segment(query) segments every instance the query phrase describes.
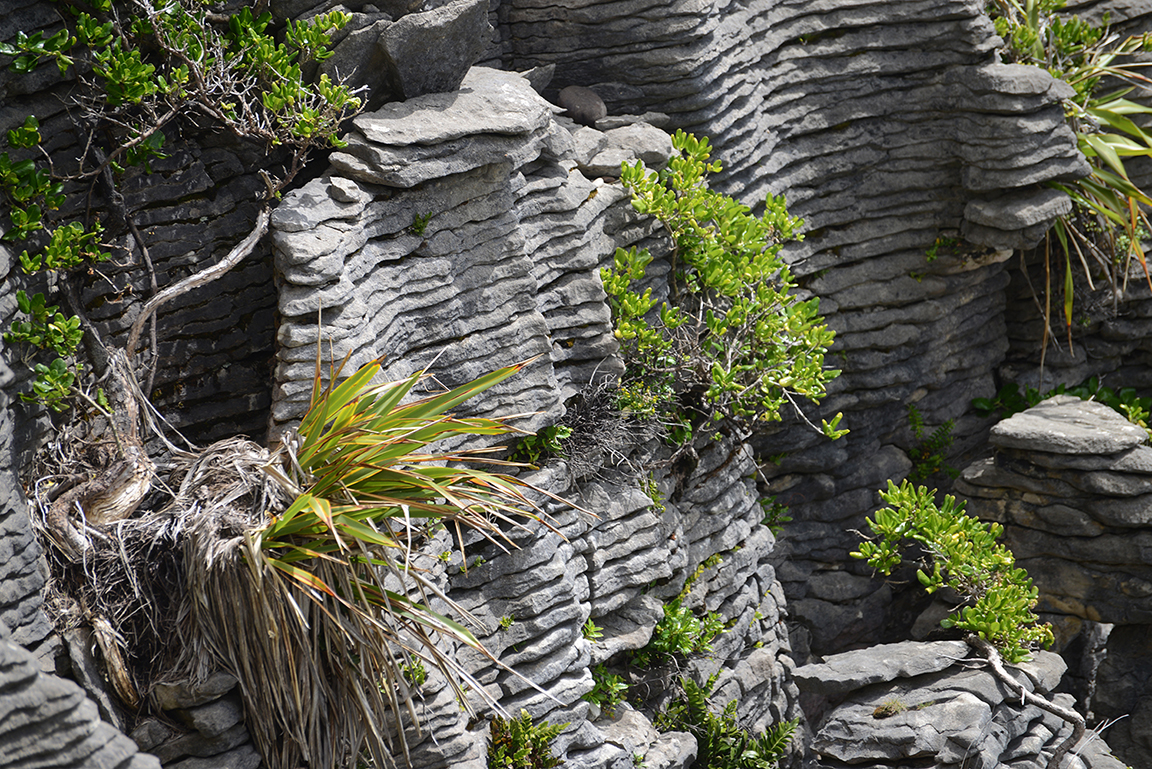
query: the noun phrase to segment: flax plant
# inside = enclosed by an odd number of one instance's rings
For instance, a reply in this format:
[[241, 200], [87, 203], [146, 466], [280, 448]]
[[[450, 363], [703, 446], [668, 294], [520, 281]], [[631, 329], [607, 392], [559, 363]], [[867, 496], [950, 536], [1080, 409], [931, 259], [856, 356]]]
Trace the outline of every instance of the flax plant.
[[1006, 45], [1003, 53], [1011, 60], [1043, 68], [1072, 87], [1074, 95], [1064, 101], [1066, 117], [1092, 170], [1088, 177], [1050, 185], [1067, 193], [1075, 205], [1072, 213], [1059, 218], [1043, 248], [1047, 290], [1043, 312], [1045, 319], [1042, 359], [1048, 343], [1051, 314], [1052, 268], [1050, 260], [1054, 239], [1065, 256], [1063, 274], [1063, 314], [1070, 347], [1073, 312], [1073, 262], [1078, 260], [1093, 291], [1093, 272], [1101, 274], [1113, 290], [1114, 306], [1126, 291], [1133, 259], [1139, 263], [1151, 290], [1152, 282], [1142, 241], [1152, 229], [1143, 209], [1152, 205], [1152, 197], [1130, 178], [1125, 160], [1134, 157], [1152, 158], [1152, 138], [1137, 121], [1146, 121], [1152, 112], [1146, 98], [1152, 81], [1144, 72], [1152, 64], [1140, 55], [1152, 50], [1152, 33], [1125, 37], [1105, 27], [1096, 27], [1075, 16], [1060, 16], [1065, 0], [991, 0], [986, 7]]
[[539, 490], [513, 477], [473, 466], [492, 449], [434, 450], [430, 444], [459, 436], [498, 436], [512, 431], [504, 419], [456, 417], [450, 410], [516, 373], [524, 364], [503, 368], [450, 391], [405, 402], [424, 374], [376, 385], [381, 365], [374, 360], [337, 385], [339, 368], [322, 387], [318, 364], [309, 412], [264, 468], [274, 485], [295, 500], [238, 537], [227, 552], [202, 551], [190, 575], [209, 645], [240, 678], [251, 730], [268, 765], [274, 769], [344, 766], [366, 754], [376, 766], [390, 765], [397, 745], [408, 757], [405, 728], [419, 729], [412, 691], [401, 671], [416, 661], [440, 672], [466, 709], [471, 691], [502, 712], [482, 687], [456, 661], [452, 650], [466, 646], [492, 657], [465, 626], [447, 615], [469, 616], [446, 596], [429, 569], [437, 561], [416, 551], [438, 523], [461, 533], [465, 527], [478, 530], [491, 540], [508, 542], [503, 528], [541, 520], [542, 510], [529, 498]]

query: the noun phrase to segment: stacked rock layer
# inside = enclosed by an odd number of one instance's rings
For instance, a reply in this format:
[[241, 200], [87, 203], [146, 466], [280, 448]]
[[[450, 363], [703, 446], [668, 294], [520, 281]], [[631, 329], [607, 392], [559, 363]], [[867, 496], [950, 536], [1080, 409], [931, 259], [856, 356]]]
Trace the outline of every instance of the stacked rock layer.
[[990, 437], [996, 456], [967, 467], [955, 490], [968, 499], [969, 513], [1004, 524], [1005, 541], [1040, 589], [1039, 611], [1051, 618], [1065, 643], [1085, 623], [1105, 623], [1109, 631], [1088, 707], [1102, 720], [1123, 717], [1108, 733], [1109, 742], [1130, 763], [1137, 765], [1152, 760], [1152, 748], [1147, 741], [1147, 725], [1152, 715], [1152, 652], [1148, 644], [1148, 628], [1152, 621], [1152, 568], [1147, 557], [1152, 541], [1152, 454], [1147, 432], [1104, 405], [1062, 394], [997, 424]]

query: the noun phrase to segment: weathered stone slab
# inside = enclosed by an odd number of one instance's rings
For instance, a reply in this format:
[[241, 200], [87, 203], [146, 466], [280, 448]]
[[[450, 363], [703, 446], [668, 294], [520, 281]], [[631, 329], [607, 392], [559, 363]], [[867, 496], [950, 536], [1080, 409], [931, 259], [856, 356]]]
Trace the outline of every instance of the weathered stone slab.
[[986, 733], [992, 721], [991, 707], [970, 694], [962, 693], [946, 703], [914, 702], [888, 717], [879, 720], [872, 715], [881, 704], [868, 708], [872, 703], [839, 709], [836, 715], [821, 728], [814, 738], [813, 749], [824, 755], [852, 764], [868, 761], [891, 761], [937, 755], [945, 751], [949, 743], [960, 742], [962, 749], [971, 746], [982, 733]]
[[860, 650], [843, 653], [826, 658], [825, 662], [805, 666], [795, 669], [794, 678], [803, 690], [831, 696], [840, 695], [874, 683], [891, 681], [897, 678], [908, 678], [946, 669], [968, 656], [969, 646], [961, 641], [943, 641], [926, 643], [908, 642], [875, 646]]
[[418, 13], [410, 13], [382, 30], [377, 44], [383, 56], [387, 81], [398, 98], [409, 99], [426, 94], [454, 91], [459, 87], [468, 70], [481, 56], [492, 30], [488, 20], [488, 0], [455, 0], [440, 7]]
[[1021, 449], [1058, 454], [1112, 454], [1131, 449], [1148, 441], [1148, 434], [1141, 428], [1129, 422], [1110, 408], [1099, 403], [1083, 401], [1071, 394], [1051, 398], [996, 425], [991, 431], [990, 442], [997, 447]]
[[390, 103], [375, 112], [360, 115], [353, 119], [353, 125], [371, 142], [385, 146], [431, 145], [478, 134], [494, 134], [517, 136], [533, 133], [545, 127], [552, 117], [552, 106], [535, 92], [528, 81], [520, 75], [482, 67], [472, 67], [464, 77], [458, 90], [447, 93], [429, 94], [400, 103]]

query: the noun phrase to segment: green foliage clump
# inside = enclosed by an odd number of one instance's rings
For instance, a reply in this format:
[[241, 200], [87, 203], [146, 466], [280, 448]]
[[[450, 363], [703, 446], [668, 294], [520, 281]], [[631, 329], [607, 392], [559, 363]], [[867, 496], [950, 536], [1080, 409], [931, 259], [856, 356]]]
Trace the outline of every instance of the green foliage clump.
[[686, 731], [696, 736], [698, 747], [695, 769], [773, 769], [783, 757], [798, 724], [796, 720], [779, 723], [759, 736], [753, 736], [739, 726], [736, 719], [737, 700], [730, 701], [719, 714], [714, 713], [708, 703], [717, 676], [713, 676], [701, 687], [689, 678], [681, 679], [682, 696], [656, 717], [655, 726], [662, 731]]
[[[0, 153], [0, 194], [7, 205], [9, 222], [3, 240], [31, 242], [18, 258], [25, 273], [78, 271], [108, 259], [101, 223], [95, 219], [66, 221], [57, 213], [64, 206], [66, 181], [91, 186], [98, 178], [114, 187], [126, 165], [147, 165], [151, 159], [166, 157], [164, 127], [192, 117], [244, 139], [291, 148], [291, 159], [278, 179], [263, 171], [269, 199], [276, 198], [302, 167], [310, 151], [320, 145], [341, 145], [336, 135], [340, 123], [361, 107], [353, 91], [322, 76], [314, 84], [303, 77], [303, 65], [330, 57], [330, 33], [348, 23], [351, 14], [335, 11], [288, 25], [277, 43], [268, 12], [256, 16], [248, 6], [225, 18], [201, 0], [154, 3], [141, 0], [95, 0], [89, 3], [63, 5], [64, 28], [53, 34], [17, 32], [11, 42], [0, 43], [0, 57], [10, 57], [9, 69], [29, 74], [44, 60], [54, 61], [62, 77], [72, 74], [79, 83], [77, 103], [85, 117], [77, 125], [86, 134], [77, 170], [59, 176], [55, 164], [39, 162], [38, 156], [48, 157], [35, 115], [6, 133], [10, 152]], [[69, 361], [77, 348], [73, 343], [49, 363], [36, 363], [32, 397], [59, 411], [65, 407], [80, 369]], [[44, 327], [34, 315], [11, 332], [13, 341], [26, 341], [27, 326]], [[131, 223], [131, 212], [117, 211]]]
[[590, 642], [595, 643], [603, 637], [602, 628], [594, 623], [593, 619], [589, 618], [582, 627], [582, 637]]
[[941, 235], [934, 241], [933, 245], [928, 248], [925, 255], [926, 261], [930, 263], [934, 261], [938, 258], [942, 251], [946, 252], [954, 249], [960, 244], [957, 238]]
[[1029, 650], [1038, 645], [1049, 646], [1054, 639], [1050, 625], [1040, 624], [1033, 610], [1038, 600], [1038, 591], [1024, 569], [1016, 568], [1013, 554], [1003, 545], [996, 542], [1004, 530], [998, 523], [984, 523], [965, 514], [963, 503], [946, 494], [942, 507], [936, 507], [933, 491], [904, 482], [899, 488], [889, 480], [888, 490], [880, 495], [889, 506], [877, 511], [873, 519], [866, 520], [874, 538], [863, 541], [852, 557], [863, 559], [882, 574], [889, 575], [902, 561], [901, 551], [911, 542], [918, 544], [924, 552], [916, 577], [930, 594], [945, 586], [958, 592], [966, 604], [940, 623], [946, 628], [954, 627], [974, 634], [994, 645], [1006, 661], [1014, 663], [1029, 660]]
[[583, 699], [595, 705], [608, 715], [612, 715], [618, 705], [625, 701], [629, 686], [620, 675], [609, 672], [605, 665], [601, 664], [592, 669], [593, 689], [582, 696]]
[[[637, 289], [653, 257], [645, 250], [617, 250], [612, 267], [600, 271], [628, 368], [621, 384], [621, 407], [640, 416], [654, 416], [670, 425], [670, 439], [683, 446], [701, 428], [710, 435], [723, 423], [750, 429], [760, 422], [779, 420], [780, 409], [797, 395], [819, 402], [827, 385], [840, 372], [824, 369], [824, 355], [835, 337], [818, 315], [818, 299], [801, 300], [792, 292], [796, 285], [779, 253], [786, 241], [800, 239], [801, 220], [788, 216], [783, 197], [768, 197], [764, 217], [754, 217], [748, 207], [709, 188], [707, 176], [722, 167], [712, 160], [709, 142], [678, 130], [673, 139], [675, 153], [664, 171], [650, 173], [641, 162], [622, 166], [621, 181], [631, 192], [634, 209], [660, 220], [673, 240], [671, 293], [668, 301], [656, 301], [651, 288]], [[822, 429], [833, 438], [840, 436], [839, 415]]]
[[[20, 394], [23, 400], [42, 403], [55, 411], [65, 410], [82, 366], [73, 360], [83, 335], [79, 316], [66, 316], [40, 292], [30, 296], [18, 289], [17, 308], [25, 319], [15, 321], [3, 337], [8, 344], [27, 344], [33, 351], [30, 364], [36, 374], [31, 393]], [[25, 240], [46, 227], [45, 218], [64, 204], [63, 182], [52, 178], [46, 169], [32, 159], [14, 160], [7, 151], [0, 155], [0, 193], [8, 202], [10, 226], [2, 237], [6, 241]], [[27, 274], [43, 270], [62, 271], [107, 260], [112, 256], [101, 249], [100, 238], [104, 231], [97, 221], [87, 228], [79, 222], [71, 222], [47, 232], [42, 249], [30, 254], [26, 247], [17, 258]], [[36, 148], [41, 142], [38, 120], [29, 115], [20, 127], [8, 131], [6, 137], [9, 148], [15, 150]]]
[[723, 619], [717, 612], [706, 612], [700, 617], [682, 604], [696, 582], [706, 570], [719, 565], [722, 561], [720, 554], [714, 554], [703, 561], [688, 578], [677, 597], [664, 604], [662, 618], [656, 625], [649, 641], [643, 648], [633, 653], [632, 658], [639, 665], [644, 667], [693, 654], [709, 653], [713, 651], [711, 642], [726, 629]]
[[160, 127], [177, 116], [195, 110], [215, 120], [239, 136], [262, 139], [272, 145], [286, 144], [308, 149], [316, 137], [331, 143], [341, 120], [361, 103], [346, 86], [334, 84], [324, 75], [313, 84], [304, 79], [302, 65], [331, 57], [330, 36], [352, 19], [349, 13], [334, 11], [299, 22], [289, 22], [279, 44], [270, 29], [272, 13], [256, 15], [245, 5], [222, 24], [206, 3], [194, 0], [164, 3], [96, 1], [82, 7], [68, 6], [70, 27], [44, 40], [42, 32], [31, 36], [19, 32], [13, 43], [0, 43], [0, 54], [14, 57], [10, 67], [17, 72], [31, 72], [42, 59], [54, 59], [62, 75], [72, 68], [81, 79], [91, 68], [95, 108], [108, 117], [116, 116], [128, 142], [112, 151], [113, 160], [133, 149], [158, 148], [162, 141], [152, 138]]
[[33, 393], [21, 393], [22, 400], [43, 403], [56, 412], [67, 408], [66, 400], [71, 393], [77, 375], [82, 367], [78, 364], [68, 364], [83, 335], [78, 316], [67, 317], [60, 313], [58, 306], [47, 304], [44, 294], [37, 293], [30, 297], [23, 290], [18, 290], [16, 296], [18, 308], [28, 320], [15, 320], [3, 339], [9, 344], [23, 343], [37, 350], [50, 352], [49, 363], [37, 362], [33, 364], [37, 376], [33, 383]]
[[[461, 612], [414, 562], [417, 549], [439, 525], [475, 528], [491, 539], [507, 539], [500, 526], [525, 518], [540, 520], [540, 510], [524, 493], [540, 491], [513, 477], [476, 468], [486, 451], [438, 450], [431, 443], [468, 436], [496, 436], [514, 432], [502, 419], [454, 417], [451, 410], [516, 373], [522, 366], [503, 368], [450, 391], [408, 400], [423, 374], [379, 385], [381, 362], [373, 360], [341, 382], [338, 367], [323, 386], [318, 362], [310, 408], [293, 435], [281, 443], [278, 457], [263, 467], [295, 501], [232, 542], [231, 570], [209, 569], [210, 586], [197, 585], [198, 593], [216, 599], [200, 610], [209, 617], [199, 625], [229, 666], [245, 677], [245, 708], [262, 716], [250, 727], [263, 754], [282, 756], [276, 767], [302, 764], [280, 750], [285, 734], [312, 734], [325, 741], [304, 746], [314, 757], [345, 741], [356, 751], [366, 741], [377, 765], [385, 765], [389, 739], [379, 730], [364, 730], [364, 725], [396, 717], [408, 694], [400, 679], [415, 683], [412, 658], [436, 668], [467, 708], [466, 687], [494, 705], [484, 688], [443, 647], [442, 639], [488, 654], [468, 628], [428, 606], [434, 596]], [[298, 691], [318, 687], [320, 701], [345, 703], [318, 734], [302, 725], [315, 722], [313, 708], [301, 713]], [[403, 579], [404, 589], [386, 588], [385, 580]], [[281, 677], [255, 684], [255, 674]], [[411, 651], [405, 659], [396, 654], [396, 647]]]
[[687, 607], [682, 606], [680, 598], [676, 598], [663, 605], [663, 616], [656, 626], [653, 635], [646, 646], [634, 653], [633, 658], [637, 664], [645, 667], [664, 660], [701, 653], [709, 653], [713, 651], [711, 643], [726, 628], [722, 617], [714, 612], [708, 612], [699, 618]]
[[640, 479], [641, 490], [652, 502], [652, 508], [659, 514], [666, 512], [665, 499], [654, 476], [651, 472]]
[[425, 214], [414, 214], [413, 221], [409, 228], [414, 235], [422, 236], [426, 232], [427, 226], [433, 214], [430, 212]]
[[788, 515], [790, 508], [777, 500], [776, 496], [760, 498], [759, 503], [764, 513], [761, 525], [768, 527], [775, 537], [782, 533], [784, 525], [792, 521], [792, 517]]
[[563, 442], [572, 436], [573, 428], [563, 425], [551, 425], [521, 439], [509, 456], [510, 461], [522, 462], [537, 465], [551, 457], [565, 457]]
[[565, 763], [553, 755], [551, 743], [569, 724], [552, 725], [547, 722], [535, 726], [527, 710], [521, 710], [520, 717], [506, 720], [498, 716], [491, 721], [487, 765], [489, 769], [549, 769]]
[[402, 665], [401, 672], [403, 679], [412, 687], [417, 688], [422, 687], [427, 680], [427, 668], [418, 660]]
[[946, 450], [954, 441], [952, 434], [954, 420], [947, 420], [929, 434], [921, 415], [915, 404], [907, 404], [907, 409], [909, 422], [917, 443], [909, 449], [908, 455], [914, 465], [908, 477], [914, 481], [922, 481], [939, 472], [943, 472], [954, 479], [960, 473], [946, 463]]

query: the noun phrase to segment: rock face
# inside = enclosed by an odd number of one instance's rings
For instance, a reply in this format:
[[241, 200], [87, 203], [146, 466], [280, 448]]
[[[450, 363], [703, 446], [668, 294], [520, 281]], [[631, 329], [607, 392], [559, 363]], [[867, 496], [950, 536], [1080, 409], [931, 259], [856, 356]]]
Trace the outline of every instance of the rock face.
[[0, 637], [0, 725], [0, 744], [5, 765], [15, 767], [47, 766], [65, 768], [108, 767], [112, 769], [158, 769], [161, 763], [154, 757], [141, 753], [133, 742], [99, 717], [96, 706], [76, 684], [42, 672], [38, 661], [28, 652], [4, 637]]
[[436, 359], [435, 372], [446, 385], [459, 384], [497, 367], [544, 355], [542, 360], [499, 390], [503, 413], [543, 412], [529, 423], [533, 430], [593, 376], [616, 372], [618, 364], [602, 362], [616, 349], [598, 269], [620, 241], [644, 233], [624, 216], [625, 192], [579, 173], [572, 135], [555, 121], [552, 108], [518, 75], [477, 67], [467, 76], [459, 93], [418, 97], [356, 118], [347, 149], [332, 155], [332, 173], [288, 195], [274, 215], [272, 223], [278, 270], [282, 277], [276, 401], [272, 414], [274, 428], [302, 415], [309, 394], [319, 323], [326, 356], [351, 354], [351, 367], [384, 355], [387, 376], [405, 376]]
[[[4, 627], [11, 643], [30, 648], [40, 645], [51, 633], [51, 624], [42, 609], [41, 591], [45, 584], [41, 561], [42, 555], [31, 528], [30, 507], [20, 487], [16, 471], [20, 462], [20, 455], [17, 451], [9, 390], [0, 390], [0, 501], [0, 626]], [[14, 377], [6, 365], [0, 371], [5, 388], [10, 387]]]
[[995, 456], [968, 467], [954, 490], [968, 498], [970, 513], [1005, 524], [1007, 541], [1019, 561], [1041, 587], [1042, 610], [1070, 614], [1089, 620], [1123, 624], [1152, 624], [1152, 568], [1143, 556], [1144, 530], [1152, 519], [1152, 453], [1146, 433], [1107, 407], [1070, 396], [1057, 396], [996, 426], [990, 439], [997, 448]]
[[[883, 645], [829, 657], [822, 663], [797, 668], [795, 675], [814, 734], [812, 747], [817, 759], [810, 766], [825, 768], [859, 765], [878, 768], [914, 766], [1028, 769], [1045, 766], [1053, 749], [1071, 733], [1071, 725], [1032, 705], [1022, 707], [1010, 690], [976, 660], [969, 659], [967, 643], [959, 641]], [[1065, 669], [1062, 659], [1052, 653], [1037, 652], [1032, 662], [1012, 668], [1012, 675], [1030, 691], [1048, 697], [1064, 707], [1072, 706], [1072, 698], [1065, 694], [1050, 696]], [[1123, 769], [1124, 765], [1110, 755], [1101, 742], [1090, 735], [1075, 748], [1080, 759], [1074, 765], [1094, 769]]]
[[[639, 712], [590, 721], [591, 665], [619, 665], [622, 652], [645, 645], [662, 608], [713, 555], [685, 599], [689, 607], [719, 612], [730, 627], [694, 674], [718, 672], [716, 702], [739, 701], [741, 722], [756, 730], [799, 714], [792, 659], [871, 643], [902, 620], [891, 591], [846, 557], [883, 481], [908, 475], [915, 441], [905, 406], [912, 402], [929, 428], [955, 418], [956, 453], [982, 445], [989, 423], [966, 414], [972, 396], [988, 396], [1009, 342], [1005, 321], [1008, 249], [1030, 246], [1068, 202], [1043, 184], [1085, 173], [1059, 103], [1068, 90], [1039, 70], [1001, 65], [982, 0], [779, 0], [590, 2], [518, 0], [346, 3], [355, 20], [328, 66], [395, 98], [351, 122], [347, 144], [314, 179], [286, 195], [274, 216], [269, 246], [205, 294], [191, 294], [159, 317], [160, 364], [153, 396], [160, 410], [201, 439], [239, 431], [275, 436], [304, 413], [317, 353], [355, 366], [383, 355], [390, 378], [428, 366], [449, 387], [511, 362], [537, 360], [477, 407], [484, 413], [526, 413], [525, 430], [555, 423], [575, 394], [622, 369], [598, 271], [621, 245], [653, 248], [652, 283], [672, 268], [654, 224], [637, 219], [616, 179], [622, 161], [658, 165], [671, 149], [666, 130], [681, 127], [711, 136], [724, 169], [716, 184], [754, 206], [768, 193], [787, 193], [793, 212], [807, 219], [806, 238], [787, 255], [839, 335], [828, 363], [844, 370], [815, 419], [843, 411], [851, 436], [833, 444], [791, 420], [747, 446], [701, 446], [695, 466], [657, 469], [654, 489], [620, 473], [570, 477], [560, 467], [541, 481], [600, 516], [557, 510], [557, 529], [518, 533], [520, 549], [506, 555], [473, 542], [467, 574], [450, 565], [445, 584], [486, 624], [481, 640], [548, 694], [479, 657], [465, 659], [506, 708], [570, 725], [556, 745], [574, 766], [625, 769], [639, 750], [651, 769], [686, 765], [696, 747], [688, 735], [655, 735]], [[1015, 711], [983, 674], [942, 667], [941, 646], [927, 655], [908, 647], [803, 676], [818, 704], [809, 713], [823, 763], [903, 766], [929, 755], [946, 767], [976, 756], [986, 765], [1031, 766], [1057, 728], [1036, 713]], [[163, 286], [232, 244], [251, 222], [258, 156], [213, 139], [125, 182]], [[168, 709], [192, 728], [193, 738], [151, 724], [134, 731], [137, 742], [176, 767], [256, 765], [228, 687], [210, 694], [175, 693]], [[50, 645], [38, 593], [43, 583], [23, 497], [13, 474], [0, 474], [1, 616], [22, 646]], [[424, 691], [430, 738], [413, 746], [418, 766], [483, 766], [484, 729], [471, 729], [447, 686], [433, 680]], [[60, 105], [67, 85], [46, 65], [26, 79], [0, 72], [0, 129], [34, 112], [65, 151], [78, 141]], [[148, 281], [137, 267], [123, 267], [82, 287], [91, 316], [114, 340], [121, 336]], [[1058, 541], [1067, 553], [1100, 527], [1137, 531], [1138, 501], [1076, 513], [1054, 505], [1043, 513], [1074, 525]], [[1138, 708], [1128, 727], [1136, 740], [1150, 718], [1130, 682], [1152, 678], [1144, 658], [1127, 651], [1109, 656], [1115, 708]], [[609, 115], [578, 126], [547, 101], [567, 86], [593, 87]], [[1144, 459], [1132, 448], [1093, 476], [1097, 488], [1134, 489]], [[755, 473], [793, 518], [780, 544], [761, 522]], [[15, 29], [47, 29], [57, 19], [49, 6], [15, 0], [0, 7]], [[420, 42], [459, 22], [455, 55], [441, 70], [419, 59]], [[1, 411], [0, 442], [14, 468], [27, 414], [9, 400]], [[1118, 321], [1100, 338], [1128, 351], [1141, 346], [1145, 321]], [[12, 292], [27, 283], [0, 246], [4, 323], [14, 314]], [[314, 3], [272, 2], [278, 20], [306, 16]], [[875, 719], [886, 696], [911, 701], [909, 709]], [[1135, 536], [1115, 556], [1136, 570]], [[968, 240], [928, 261], [927, 250], [961, 236]], [[604, 630], [595, 644], [579, 631], [589, 618]], [[1094, 451], [1128, 439], [1107, 432]], [[1051, 464], [1081, 455], [1041, 451]], [[1080, 446], [1072, 432], [1048, 445]], [[620, 669], [639, 684], [653, 686], [639, 671]], [[1139, 26], [1142, 12], [1134, 7], [1124, 23]], [[1107, 599], [1077, 588], [1077, 601]]]
[[[931, 428], [955, 418], [956, 452], [977, 446], [989, 424], [966, 414], [970, 398], [993, 394], [993, 373], [1007, 348], [1003, 318], [1008, 249], [1033, 244], [1068, 202], [1042, 184], [1087, 173], [1059, 105], [1068, 88], [1036, 69], [996, 63], [997, 40], [978, 0], [891, 3], [847, 2], [815, 12], [806, 4], [768, 2], [581, 5], [581, 9], [502, 0], [489, 11], [497, 33], [486, 59], [507, 69], [553, 68], [548, 97], [569, 86], [593, 87], [613, 115], [663, 113], [671, 124], [711, 136], [725, 166], [716, 183], [753, 204], [767, 192], [787, 192], [792, 211], [807, 219], [806, 237], [788, 256], [839, 336], [830, 364], [844, 370], [820, 416], [843, 412], [852, 434], [835, 445], [803, 432], [797, 420], [775, 435], [757, 438], [757, 453], [784, 457], [767, 471], [770, 492], [793, 510], [781, 574], [801, 624], [800, 649], [831, 650], [879, 637], [891, 596], [862, 572], [843, 568], [854, 535], [886, 480], [909, 472], [907, 452], [915, 444], [905, 407], [912, 402]], [[462, 253], [460, 243], [494, 244], [490, 231], [472, 237], [434, 204], [420, 202], [421, 191], [456, 174], [473, 201], [504, 184], [509, 202], [522, 191], [540, 202], [553, 195], [591, 227], [577, 227], [606, 254], [634, 239], [618, 229], [603, 191], [576, 206], [587, 179], [614, 176], [621, 161], [638, 156], [630, 138], [582, 128], [560, 137], [543, 102], [509, 109], [526, 119], [479, 118], [474, 128], [458, 129], [464, 105], [430, 95], [418, 103], [443, 126], [416, 144], [403, 133], [420, 119], [411, 101], [357, 119], [349, 149], [333, 156], [332, 179], [344, 178], [393, 213], [370, 226], [380, 275], [366, 266], [336, 266], [362, 259], [361, 245], [326, 234], [323, 244], [279, 246], [282, 290], [274, 426], [292, 419], [314, 351], [316, 308], [321, 305], [339, 351], [353, 350], [357, 360], [419, 348], [425, 361], [455, 338], [444, 367], [471, 373], [479, 367], [473, 348], [529, 355], [549, 347], [548, 336], [527, 299], [533, 292], [526, 265], [507, 277], [507, 299], [496, 290], [471, 313], [490, 329], [516, 329], [515, 342], [462, 333], [458, 324], [440, 324], [426, 333], [405, 328], [442, 299], [426, 285], [377, 311], [363, 294], [374, 284], [395, 286], [429, 257]], [[525, 234], [524, 245], [507, 245], [533, 264], [560, 209], [533, 223], [531, 209], [491, 199], [479, 218]], [[364, 232], [374, 206], [347, 201], [319, 231]], [[612, 345], [599, 326], [568, 316], [584, 330], [570, 351], [595, 370], [588, 348]], [[594, 274], [585, 273], [578, 302], [589, 311], [599, 301]], [[942, 237], [968, 240], [930, 262], [924, 254]], [[560, 392], [571, 393], [555, 360], [569, 340], [550, 340]], [[555, 295], [535, 308], [548, 325], [555, 324]], [[543, 392], [524, 396], [518, 405], [551, 408]], [[316, 182], [303, 194], [322, 211], [325, 194]], [[415, 235], [410, 226], [427, 216], [430, 238]], [[474, 89], [466, 80], [459, 99], [475, 104]], [[507, 180], [490, 164], [508, 162]], [[546, 247], [575, 242], [568, 233]], [[583, 181], [573, 179], [571, 161], [581, 168]], [[281, 221], [276, 238], [290, 241]], [[883, 40], [900, 40], [897, 54]], [[476, 296], [461, 282], [459, 294]]]
[[[486, 647], [545, 693], [473, 652], [460, 657], [510, 712], [525, 708], [534, 718], [572, 725], [554, 743], [572, 766], [605, 767], [630, 764], [634, 752], [671, 767], [684, 760], [690, 736], [655, 736], [643, 715], [629, 710], [622, 718], [589, 721], [590, 704], [580, 697], [592, 690], [591, 667], [611, 660], [619, 652], [644, 646], [662, 615], [661, 602], [677, 594], [710, 554], [720, 554], [720, 563], [702, 570], [684, 601], [689, 607], [718, 612], [731, 628], [715, 641], [716, 659], [707, 661], [709, 674], [719, 666], [715, 700], [722, 703], [737, 699], [744, 724], [758, 731], [799, 714], [782, 620], [784, 609], [781, 589], [768, 559], [773, 545], [772, 534], [758, 523], [762, 514], [747, 476], [752, 467], [751, 455], [728, 444], [712, 444], [703, 451], [699, 467], [681, 484], [678, 502], [653, 500], [623, 476], [578, 482], [566, 494], [599, 515], [598, 521], [572, 510], [556, 511], [555, 531], [542, 530], [519, 537], [518, 549], [507, 555], [479, 545], [468, 552], [474, 563], [466, 573], [450, 564], [451, 595], [489, 628], [477, 636]], [[437, 735], [437, 756], [454, 767], [483, 752], [482, 737], [447, 719]], [[589, 619], [602, 630], [603, 638], [590, 640], [580, 630]], [[615, 668], [634, 685], [643, 684], [645, 672]], [[672, 479], [661, 479], [657, 485], [669, 489]], [[564, 475], [562, 466], [553, 471], [555, 479]]]
[[1109, 631], [1102, 661], [1088, 707], [1102, 720], [1128, 715], [1108, 732], [1109, 743], [1133, 766], [1152, 761], [1146, 726], [1152, 692], [1152, 654], [1147, 638], [1152, 619], [1152, 566], [1146, 556], [1152, 512], [1152, 453], [1147, 433], [1107, 407], [1070, 396], [1056, 396], [995, 426], [990, 439], [996, 449], [994, 457], [968, 466], [955, 490], [967, 498], [969, 513], [1004, 524], [1006, 543], [1041, 590], [1038, 610], [1053, 618], [1063, 646], [1087, 623], [1104, 623]]
[[[490, 55], [509, 69], [556, 65], [551, 88], [590, 86], [606, 100], [609, 115], [660, 111], [676, 126], [711, 136], [725, 167], [720, 184], [753, 205], [767, 193], [787, 193], [791, 211], [807, 220], [805, 241], [787, 252], [839, 337], [828, 363], [844, 370], [820, 416], [842, 412], [852, 434], [833, 445], [794, 426], [756, 441], [757, 453], [779, 459], [767, 469], [769, 492], [791, 508], [794, 520], [784, 536], [780, 574], [794, 609], [801, 657], [808, 646], [823, 652], [879, 638], [886, 622], [900, 623], [887, 590], [846, 560], [864, 516], [876, 503], [875, 489], [910, 470], [906, 453], [917, 442], [908, 426], [906, 404], [913, 402], [930, 428], [955, 418], [956, 453], [981, 443], [988, 423], [966, 414], [970, 398], [994, 393], [993, 372], [1007, 349], [1003, 317], [1009, 248], [1033, 243], [1067, 203], [1044, 189], [1043, 181], [1080, 176], [1087, 170], [1062, 119], [1066, 87], [1039, 71], [995, 63], [992, 53], [998, 42], [978, 0], [884, 3], [848, 1], [818, 5], [786, 2], [582, 4], [578, 14], [566, 6], [501, 0], [494, 12], [499, 40]], [[963, 238], [970, 243], [929, 262], [924, 255], [939, 238]]]

